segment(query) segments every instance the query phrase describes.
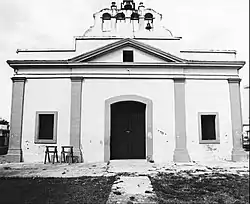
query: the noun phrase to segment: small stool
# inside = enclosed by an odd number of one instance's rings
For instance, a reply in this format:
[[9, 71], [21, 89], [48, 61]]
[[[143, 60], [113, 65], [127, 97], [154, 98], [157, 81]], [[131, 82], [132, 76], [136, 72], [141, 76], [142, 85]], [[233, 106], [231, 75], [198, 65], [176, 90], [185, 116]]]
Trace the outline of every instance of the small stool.
[[56, 161], [59, 162], [58, 159], [57, 146], [46, 146], [45, 157], [44, 164], [46, 164], [46, 160], [48, 156], [48, 160], [50, 163], [50, 153], [53, 153], [53, 157], [52, 162], [54, 164], [55, 157], [56, 157]]
[[63, 163], [62, 162], [66, 163], [66, 155], [64, 154], [68, 154], [69, 158], [68, 159], [68, 163], [73, 163], [73, 146], [62, 146], [61, 157], [61, 161], [59, 162]]

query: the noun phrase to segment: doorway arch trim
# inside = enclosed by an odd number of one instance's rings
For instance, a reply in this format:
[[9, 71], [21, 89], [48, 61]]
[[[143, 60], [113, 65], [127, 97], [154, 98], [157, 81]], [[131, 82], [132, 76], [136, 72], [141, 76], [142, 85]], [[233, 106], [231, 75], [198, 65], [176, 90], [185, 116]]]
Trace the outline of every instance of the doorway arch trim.
[[140, 102], [146, 105], [146, 115], [145, 113], [146, 119], [145, 123], [146, 129], [146, 136], [145, 134], [146, 140], [146, 157], [147, 161], [152, 161], [153, 159], [153, 105], [152, 100], [148, 99], [148, 98], [136, 95], [119, 95], [121, 96], [117, 96], [107, 99], [105, 102], [105, 123], [104, 144], [104, 161], [106, 162], [110, 161], [110, 154], [111, 124], [111, 105], [115, 103], [126, 101], [133, 101]]

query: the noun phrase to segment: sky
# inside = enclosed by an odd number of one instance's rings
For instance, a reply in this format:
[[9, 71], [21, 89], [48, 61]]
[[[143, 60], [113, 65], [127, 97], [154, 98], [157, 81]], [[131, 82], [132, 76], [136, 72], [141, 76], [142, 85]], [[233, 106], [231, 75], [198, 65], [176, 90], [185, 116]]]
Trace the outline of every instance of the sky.
[[[0, 117], [10, 120], [12, 86], [12, 82], [10, 78], [13, 76], [13, 70], [7, 65], [6, 60], [11, 59], [15, 59], [17, 49], [35, 48], [73, 48], [73, 36], [81, 36], [93, 23], [93, 13], [98, 11], [111, 5], [112, 0], [42, 0], [0, 0]], [[170, 30], [176, 36], [181, 36], [183, 44], [189, 49], [207, 49], [230, 50], [237, 50], [237, 54], [238, 60], [246, 61], [247, 63], [240, 73], [242, 79], [242, 87], [249, 84], [249, 0], [139, 0], [144, 2], [145, 7], [152, 8], [163, 15], [163, 25]], [[248, 117], [249, 109], [249, 96], [248, 91], [242, 89], [243, 115], [245, 122]], [[135, 0], [138, 6], [139, 1]]]

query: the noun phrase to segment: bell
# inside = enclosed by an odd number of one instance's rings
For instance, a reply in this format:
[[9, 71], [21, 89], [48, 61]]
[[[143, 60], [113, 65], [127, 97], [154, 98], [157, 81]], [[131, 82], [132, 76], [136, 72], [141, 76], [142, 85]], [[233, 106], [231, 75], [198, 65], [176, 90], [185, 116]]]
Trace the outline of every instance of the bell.
[[137, 13], [132, 13], [131, 18], [131, 20], [139, 20], [139, 14]]
[[125, 20], [125, 14], [123, 13], [119, 13], [116, 15], [116, 19], [119, 20]]
[[146, 28], [147, 30], [151, 30], [152, 28], [152, 27], [148, 21]]

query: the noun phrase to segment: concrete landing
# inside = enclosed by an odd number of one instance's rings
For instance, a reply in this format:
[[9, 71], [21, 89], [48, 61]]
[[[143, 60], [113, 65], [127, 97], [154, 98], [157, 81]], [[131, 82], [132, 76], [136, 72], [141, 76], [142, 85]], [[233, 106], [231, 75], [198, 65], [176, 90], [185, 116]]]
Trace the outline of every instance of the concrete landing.
[[112, 160], [108, 166], [108, 172], [111, 173], [127, 173], [132, 174], [130, 173], [135, 173], [138, 175], [142, 174], [143, 175], [147, 175], [152, 171], [154, 164], [152, 163], [150, 163], [145, 160]]
[[124, 204], [141, 203], [145, 204], [145, 203], [149, 204], [153, 204], [157, 203], [156, 200], [156, 195], [152, 187], [151, 182], [147, 176], [135, 176], [137, 177], [120, 176], [114, 183], [111, 190], [107, 204]]

